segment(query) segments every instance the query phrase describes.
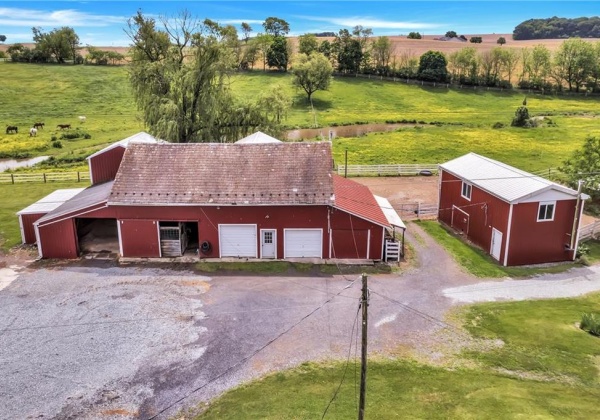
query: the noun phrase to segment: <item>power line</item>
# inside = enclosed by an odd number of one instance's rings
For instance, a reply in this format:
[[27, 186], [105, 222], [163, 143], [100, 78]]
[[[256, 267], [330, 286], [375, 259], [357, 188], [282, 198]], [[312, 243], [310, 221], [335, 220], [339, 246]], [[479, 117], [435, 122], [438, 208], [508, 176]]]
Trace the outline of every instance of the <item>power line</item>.
[[[337, 396], [340, 390], [345, 378], [347, 371], [349, 363], [351, 352], [353, 342], [354, 332], [356, 325], [356, 320], [357, 322], [359, 312], [361, 307], [358, 304], [357, 310], [352, 327], [350, 339], [350, 343], [346, 362], [344, 370], [340, 382], [333, 395], [326, 407], [322, 415], [321, 419], [324, 419], [330, 406], [333, 402]], [[358, 333], [357, 336], [358, 338]]]
[[197, 387], [166, 407], [161, 410], [152, 416], [147, 418], [146, 420], [152, 420], [179, 403], [186, 399], [191, 395], [211, 384], [232, 371], [236, 368], [252, 358], [266, 348], [283, 336], [288, 333], [303, 321], [311, 316], [322, 308], [345, 290], [353, 286], [358, 279], [355, 279], [354, 281], [347, 285], [336, 294], [328, 299], [316, 308], [304, 316], [299, 320], [247, 356], [244, 357], [220, 373], [216, 375], [203, 384]]

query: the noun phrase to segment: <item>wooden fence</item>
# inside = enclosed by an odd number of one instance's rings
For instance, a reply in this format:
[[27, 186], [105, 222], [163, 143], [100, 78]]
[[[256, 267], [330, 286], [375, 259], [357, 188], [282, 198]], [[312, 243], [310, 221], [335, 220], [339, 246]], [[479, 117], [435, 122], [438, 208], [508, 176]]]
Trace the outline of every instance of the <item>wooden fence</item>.
[[63, 182], [86, 182], [90, 180], [89, 172], [85, 171], [81, 172], [60, 172], [38, 173], [0, 173], [0, 184], [34, 183]]
[[597, 238], [600, 233], [600, 221], [597, 221], [582, 227], [579, 231], [579, 241], [583, 241]]
[[394, 208], [398, 213], [403, 220], [407, 220], [417, 218], [437, 218], [438, 212], [438, 205], [435, 203], [430, 203], [410, 202], [408, 203], [402, 203], [394, 206]]
[[438, 164], [395, 164], [393, 165], [346, 165], [338, 165], [338, 174], [352, 176], [403, 176], [418, 175], [423, 171], [427, 171], [427, 173], [436, 174], [438, 171]]

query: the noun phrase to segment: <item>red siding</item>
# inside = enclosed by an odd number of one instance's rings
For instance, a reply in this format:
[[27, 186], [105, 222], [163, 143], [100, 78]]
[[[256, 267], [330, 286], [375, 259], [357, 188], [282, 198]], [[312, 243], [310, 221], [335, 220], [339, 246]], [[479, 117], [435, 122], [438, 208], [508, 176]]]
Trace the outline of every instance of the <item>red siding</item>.
[[349, 214], [341, 210], [334, 209], [331, 214], [330, 222], [332, 231], [332, 258], [354, 258], [363, 259], [367, 258], [367, 246], [369, 246], [369, 255], [368, 259], [380, 260], [382, 256], [383, 232], [383, 227]]
[[125, 148], [119, 146], [93, 157], [89, 160], [90, 172], [93, 184], [98, 184], [113, 180], [114, 180], [124, 154]]
[[20, 215], [22, 224], [25, 242], [23, 243], [29, 244], [33, 244], [37, 241], [35, 233], [35, 229], [33, 224], [39, 219], [45, 215], [45, 213], [36, 213], [34, 214], [24, 214]]
[[147, 220], [120, 220], [119, 223], [123, 252], [123, 256], [130, 257], [160, 257], [157, 225], [157, 221]]
[[68, 219], [55, 223], [39, 227], [40, 241], [41, 250], [43, 258], [54, 258], [69, 259], [78, 257], [77, 242], [74, 223], [74, 219]]
[[510, 204], [472, 185], [472, 192], [470, 201], [461, 196], [462, 186], [462, 180], [442, 170], [441, 175], [441, 186], [439, 219], [457, 230], [462, 231], [469, 240], [482, 248], [485, 252], [490, 253], [492, 234], [492, 227], [503, 233], [501, 252], [499, 263], [503, 263], [505, 247], [507, 236], [508, 215], [510, 210]]
[[556, 201], [556, 207], [553, 221], [538, 222], [537, 218], [539, 206], [539, 202], [515, 204], [513, 208], [513, 214], [508, 261], [508, 265], [520, 265], [571, 260], [574, 254], [567, 249], [570, 245], [573, 222], [575, 214], [576, 200]]

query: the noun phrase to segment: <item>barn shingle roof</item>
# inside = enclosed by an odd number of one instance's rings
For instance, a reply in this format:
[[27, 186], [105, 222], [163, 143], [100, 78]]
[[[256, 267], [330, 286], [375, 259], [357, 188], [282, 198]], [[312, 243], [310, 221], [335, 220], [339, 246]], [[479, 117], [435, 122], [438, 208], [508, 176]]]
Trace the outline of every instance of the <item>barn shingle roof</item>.
[[202, 143], [198, 144], [130, 144], [125, 153], [109, 197], [109, 205], [194, 205], [198, 204], [223, 205], [249, 205], [332, 204], [333, 194], [331, 143], [326, 142], [303, 143], [231, 144]]
[[[391, 224], [374, 196], [368, 187], [357, 182], [340, 176], [334, 173], [333, 175], [335, 194], [335, 207], [385, 227], [390, 227]], [[395, 214], [396, 219], [400, 219], [393, 208], [390, 207], [390, 212]]]

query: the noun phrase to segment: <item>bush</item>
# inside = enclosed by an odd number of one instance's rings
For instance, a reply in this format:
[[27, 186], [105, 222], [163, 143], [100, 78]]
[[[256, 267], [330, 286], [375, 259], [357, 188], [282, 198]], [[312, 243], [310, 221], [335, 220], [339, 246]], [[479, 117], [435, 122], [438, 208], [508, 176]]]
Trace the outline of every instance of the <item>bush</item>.
[[474, 36], [469, 39], [470, 44], [471, 43], [482, 43], [482, 37], [478, 36]]
[[505, 124], [502, 122], [497, 122], [492, 125], [493, 130], [494, 129], [500, 129], [505, 127]]
[[81, 138], [87, 139], [91, 139], [91, 135], [79, 129], [75, 129], [77, 130], [65, 132], [61, 134], [60, 139], [64, 139], [69, 140]]
[[407, 37], [409, 39], [422, 39], [422, 37], [420, 33], [418, 32], [410, 32]]
[[511, 83], [507, 80], [502, 80], [498, 82], [498, 87], [505, 89], [512, 89], [513, 87]]
[[57, 148], [63, 148], [63, 145], [61, 141], [60, 140], [56, 140], [52, 142], [52, 147]]
[[526, 106], [521, 106], [516, 110], [515, 115], [512, 121], [511, 126], [516, 127], [522, 127], [527, 128], [531, 127], [531, 122], [530, 122], [528, 110]]
[[600, 317], [597, 316], [597, 314], [589, 313], [584, 313], [581, 320], [580, 325], [580, 329], [586, 331], [595, 336], [600, 336]]
[[52, 135], [51, 137], [51, 141], [56, 141], [57, 139], [56, 135]]

